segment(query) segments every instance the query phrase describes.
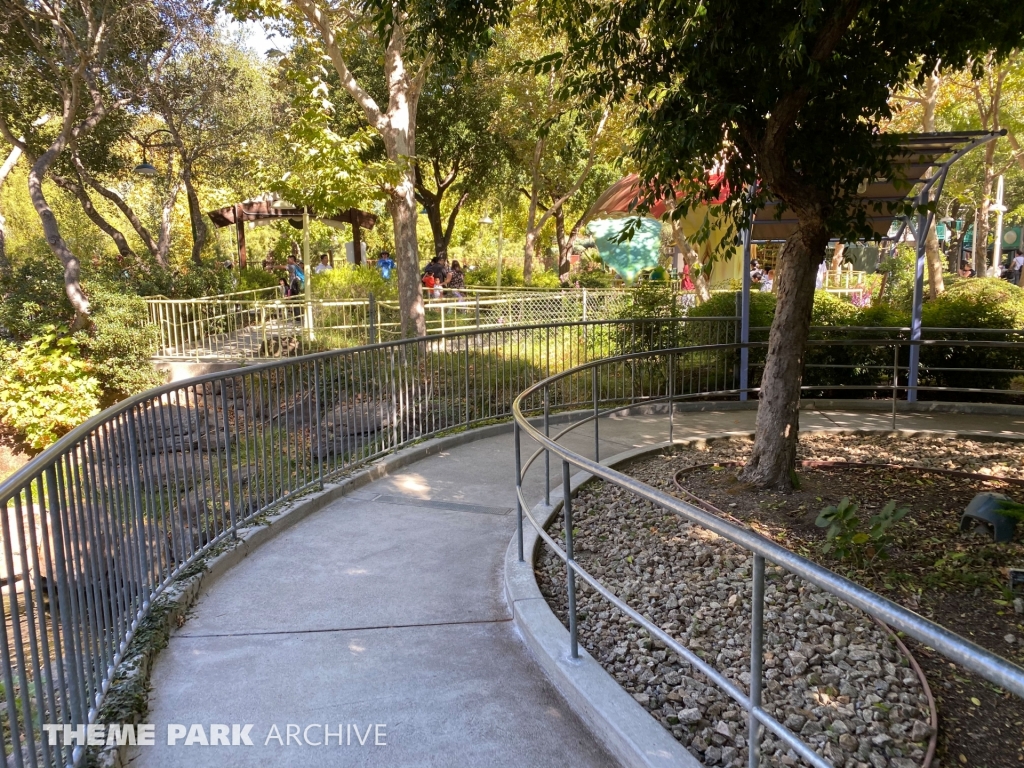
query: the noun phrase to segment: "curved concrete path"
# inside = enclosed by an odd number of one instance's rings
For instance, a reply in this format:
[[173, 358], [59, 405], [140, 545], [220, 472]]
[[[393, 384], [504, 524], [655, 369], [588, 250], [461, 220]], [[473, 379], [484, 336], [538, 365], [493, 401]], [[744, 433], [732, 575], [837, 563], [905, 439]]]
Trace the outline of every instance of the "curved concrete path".
[[[502, 589], [503, 554], [514, 531], [514, 459], [511, 433], [469, 443], [423, 460], [335, 502], [260, 547], [203, 593], [186, 624], [174, 634], [153, 669], [150, 722], [156, 724], [156, 746], [136, 748], [128, 757], [135, 768], [179, 766], [455, 766], [462, 768], [507, 765], [560, 768], [616, 765], [540, 671], [517, 634]], [[603, 456], [667, 439], [667, 419], [664, 415], [601, 420]], [[899, 417], [898, 428], [984, 431], [1018, 434], [1024, 431], [1024, 417], [908, 413]], [[754, 411], [677, 413], [676, 438], [754, 429]], [[188, 735], [167, 746], [168, 724], [201, 724], [208, 739], [212, 724], [247, 725], [253, 746], [221, 747], [185, 746]], [[800, 416], [803, 429], [889, 427], [890, 418], [880, 413], [808, 410]], [[593, 451], [593, 427], [583, 426], [567, 443], [577, 451]], [[541, 499], [543, 471], [539, 466], [528, 482], [528, 499]], [[323, 741], [325, 723], [334, 735], [343, 723], [342, 746], [301, 743]], [[373, 746], [379, 732], [386, 746]]]

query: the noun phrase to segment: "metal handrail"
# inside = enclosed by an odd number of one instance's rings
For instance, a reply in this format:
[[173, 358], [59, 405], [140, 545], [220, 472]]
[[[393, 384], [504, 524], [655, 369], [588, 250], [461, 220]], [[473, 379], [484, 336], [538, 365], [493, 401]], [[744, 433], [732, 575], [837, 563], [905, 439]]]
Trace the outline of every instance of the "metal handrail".
[[[678, 356], [715, 352], [733, 352], [748, 345], [734, 343], [632, 353], [584, 363], [532, 385], [517, 396], [512, 408], [515, 430], [515, 447], [518, 556], [524, 562], [524, 516], [544, 542], [566, 564], [570, 656], [579, 656], [575, 609], [576, 575], [654, 638], [702, 672], [749, 714], [748, 746], [750, 768], [758, 768], [762, 725], [815, 768], [828, 768], [832, 765], [762, 707], [764, 584], [766, 559], [932, 648], [950, 659], [1019, 697], [1024, 698], [1024, 669], [935, 623], [787, 549], [760, 534], [738, 526], [600, 463], [599, 418], [634, 408], [639, 403], [668, 405], [669, 441], [673, 443], [675, 402], [694, 397], [734, 397], [742, 391], [737, 389], [676, 394], [674, 376]], [[576, 561], [573, 554], [574, 528], [572, 508], [571, 465], [623, 489], [748, 550], [753, 555], [752, 588], [750, 688], [747, 692], [621, 599]], [[630, 398], [630, 402], [601, 410], [601, 369], [642, 361], [666, 363], [665, 395]], [[524, 475], [542, 454], [545, 458], [545, 511], [552, 509], [550, 459], [552, 452], [562, 460], [562, 502], [564, 547], [560, 547], [535, 516], [523, 490]], [[550, 435], [549, 405], [552, 388], [571, 378], [585, 378], [590, 371], [592, 413], [562, 429], [555, 436]], [[594, 425], [594, 459], [566, 448], [558, 440], [585, 424]], [[544, 404], [544, 424], [537, 428], [526, 417], [523, 405], [541, 397]], [[1022, 345], [1010, 342], [953, 341], [946, 344], [1004, 348]], [[895, 346], [910, 344], [904, 340], [839, 340], [858, 345]], [[523, 463], [521, 442], [523, 432], [541, 446]], [[898, 357], [891, 390], [909, 392], [913, 387], [898, 385]], [[914, 387], [918, 390], [959, 389]], [[943, 344], [925, 341], [922, 346]]]
[[736, 328], [731, 318], [591, 321], [463, 331], [443, 336], [414, 338], [273, 361], [169, 384], [129, 398], [82, 423], [0, 485], [0, 574], [6, 584], [0, 647], [0, 728], [12, 765], [74, 765], [83, 758], [82, 747], [51, 747], [38, 728], [45, 723], [88, 724], [98, 719], [118, 666], [154, 603], [173, 581], [260, 516], [382, 456], [428, 437], [509, 417], [513, 395], [552, 372], [624, 349], [677, 345], [681, 339], [732, 341]]

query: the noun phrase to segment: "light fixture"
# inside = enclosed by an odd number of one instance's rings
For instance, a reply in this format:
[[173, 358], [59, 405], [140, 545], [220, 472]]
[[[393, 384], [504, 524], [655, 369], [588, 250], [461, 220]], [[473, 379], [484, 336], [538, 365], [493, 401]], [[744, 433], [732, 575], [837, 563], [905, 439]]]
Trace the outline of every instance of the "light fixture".
[[158, 175], [158, 169], [146, 160], [142, 160], [144, 161], [134, 168], [134, 173], [138, 174], [142, 176], [151, 177]]
[[490, 225], [494, 222], [492, 220], [489, 216], [485, 216], [479, 220], [479, 223], [483, 225]]

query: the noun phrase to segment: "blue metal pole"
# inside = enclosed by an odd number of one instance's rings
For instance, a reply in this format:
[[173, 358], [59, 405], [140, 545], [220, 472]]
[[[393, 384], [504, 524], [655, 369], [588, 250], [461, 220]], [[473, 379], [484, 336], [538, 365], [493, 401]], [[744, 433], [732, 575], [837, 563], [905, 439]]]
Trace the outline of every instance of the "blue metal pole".
[[922, 330], [923, 287], [926, 249], [925, 239], [930, 225], [929, 215], [920, 213], [917, 217], [917, 227], [914, 233], [916, 242], [916, 256], [912, 311], [911, 334], [907, 398], [907, 402], [916, 402], [918, 381], [920, 349]]
[[747, 389], [749, 385], [749, 350], [750, 310], [751, 270], [751, 231], [749, 227], [743, 231], [742, 239], [743, 243], [743, 266], [741, 300], [740, 314], [741, 318], [740, 335], [740, 368], [739, 375], [740, 401], [748, 401]]

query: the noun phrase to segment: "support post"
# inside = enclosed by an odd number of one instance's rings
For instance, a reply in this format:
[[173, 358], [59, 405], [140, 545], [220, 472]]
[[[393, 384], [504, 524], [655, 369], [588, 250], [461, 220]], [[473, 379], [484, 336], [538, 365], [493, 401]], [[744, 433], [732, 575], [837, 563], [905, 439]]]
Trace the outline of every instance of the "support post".
[[599, 394], [598, 371], [596, 364], [592, 369], [592, 392], [593, 404], [594, 426], [595, 462], [600, 462], [599, 441]]
[[[551, 486], [550, 465], [550, 450], [546, 448], [545, 451], [545, 505], [550, 507], [550, 490]], [[544, 393], [544, 429], [545, 437], [550, 437], [550, 408], [549, 387], [545, 384]]]
[[674, 353], [668, 356], [669, 365], [668, 380], [668, 396], [669, 418], [669, 442], [671, 445], [674, 441], [674, 380], [675, 358]]
[[521, 490], [522, 473], [521, 468], [521, 444], [520, 427], [518, 421], [514, 421], [514, 438], [516, 485], [517, 536], [518, 556], [518, 562], [524, 562], [523, 521], [523, 511], [520, 494]]
[[359, 225], [354, 219], [352, 224], [354, 264], [358, 266], [362, 265], [361, 240], [361, 233]]
[[236, 204], [234, 214], [236, 230], [238, 267], [240, 269], [246, 268], [247, 262], [247, 250], [244, 218], [242, 212], [243, 208], [241, 204]]
[[740, 364], [739, 377], [740, 401], [748, 401], [749, 371], [749, 351], [750, 309], [751, 271], [751, 242], [752, 232], [750, 226], [742, 232], [743, 252], [743, 262], [742, 285], [740, 300]]
[[759, 768], [760, 760], [760, 726], [753, 714], [753, 709], [761, 707], [762, 689], [764, 588], [765, 562], [763, 556], [755, 554], [753, 562], [752, 606], [751, 625], [751, 648], [750, 711], [748, 721], [748, 768]]
[[377, 343], [377, 328], [376, 319], [377, 311], [376, 302], [374, 294], [370, 291], [368, 298], [368, 309], [369, 343], [373, 344]]
[[571, 501], [570, 478], [570, 467], [568, 461], [563, 460], [562, 465], [563, 487], [563, 519], [565, 538], [565, 550], [566, 554], [568, 610], [570, 642], [570, 654], [573, 659], [579, 658], [578, 651], [575, 582], [575, 572], [572, 566], [574, 561], [573, 546], [573, 521]]
[[[925, 236], [930, 226], [932, 213], [917, 214], [917, 228], [913, 233], [915, 237], [916, 254], [911, 327], [911, 341], [908, 380], [907, 402], [917, 402], [917, 393], [920, 351], [920, 342], [922, 335], [922, 315], [926, 250]], [[918, 200], [918, 206], [928, 202], [926, 197], [924, 201]]]

